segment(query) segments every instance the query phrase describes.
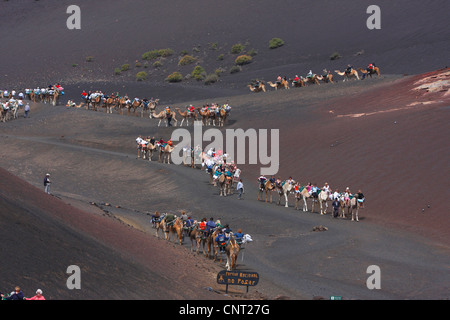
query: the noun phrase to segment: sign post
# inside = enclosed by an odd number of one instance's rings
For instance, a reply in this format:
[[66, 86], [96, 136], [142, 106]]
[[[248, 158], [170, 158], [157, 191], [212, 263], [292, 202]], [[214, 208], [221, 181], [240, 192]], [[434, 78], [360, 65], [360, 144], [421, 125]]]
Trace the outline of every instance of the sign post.
[[217, 278], [217, 283], [219, 284], [226, 285], [226, 292], [228, 295], [228, 285], [234, 285], [247, 286], [247, 294], [249, 286], [256, 286], [259, 281], [259, 274], [255, 272], [239, 271], [231, 271], [223, 270], [218, 273]]

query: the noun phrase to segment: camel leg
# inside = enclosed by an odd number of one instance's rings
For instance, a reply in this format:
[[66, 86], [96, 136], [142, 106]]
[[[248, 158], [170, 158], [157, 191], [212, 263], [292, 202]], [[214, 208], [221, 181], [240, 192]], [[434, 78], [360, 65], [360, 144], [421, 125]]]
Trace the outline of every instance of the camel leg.
[[285, 193], [284, 196], [285, 194], [285, 206], [287, 209], [288, 205], [288, 194]]

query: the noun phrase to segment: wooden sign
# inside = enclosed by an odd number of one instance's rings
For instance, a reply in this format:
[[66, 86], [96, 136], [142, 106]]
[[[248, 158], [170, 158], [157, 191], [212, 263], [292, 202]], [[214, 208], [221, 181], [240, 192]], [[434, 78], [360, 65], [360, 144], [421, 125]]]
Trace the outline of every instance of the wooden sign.
[[218, 273], [217, 278], [217, 283], [227, 286], [226, 290], [228, 293], [228, 285], [235, 285], [246, 286], [248, 291], [248, 287], [257, 285], [259, 281], [259, 274], [255, 272], [237, 271], [229, 271], [223, 270]]

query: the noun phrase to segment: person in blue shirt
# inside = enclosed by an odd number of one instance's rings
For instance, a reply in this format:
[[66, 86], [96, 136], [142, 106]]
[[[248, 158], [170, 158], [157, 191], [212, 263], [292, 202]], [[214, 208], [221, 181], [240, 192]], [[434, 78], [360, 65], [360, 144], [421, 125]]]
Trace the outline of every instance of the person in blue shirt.
[[206, 232], [209, 234], [213, 232], [216, 227], [216, 225], [213, 218], [211, 217], [209, 221], [206, 224]]
[[24, 300], [24, 296], [19, 286], [15, 287], [15, 291], [8, 297], [4, 296], [6, 295], [1, 294], [1, 297], [5, 300]]
[[229, 239], [221, 230], [219, 234], [215, 239], [215, 243], [216, 242], [220, 250], [223, 251], [225, 247], [227, 242]]
[[238, 229], [237, 233], [234, 233], [235, 238], [237, 243], [240, 245], [242, 244], [243, 240], [244, 234], [243, 234], [241, 229]]

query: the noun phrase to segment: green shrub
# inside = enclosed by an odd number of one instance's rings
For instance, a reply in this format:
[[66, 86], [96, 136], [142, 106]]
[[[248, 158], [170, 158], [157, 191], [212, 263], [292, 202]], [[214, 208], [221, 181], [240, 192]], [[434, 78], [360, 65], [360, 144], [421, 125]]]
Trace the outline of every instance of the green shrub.
[[186, 55], [182, 58], [181, 58], [178, 64], [179, 66], [183, 66], [194, 63], [196, 60], [197, 59], [189, 55]]
[[274, 49], [280, 47], [284, 45], [284, 41], [282, 39], [278, 38], [274, 38], [269, 41], [269, 47], [270, 49]]
[[139, 68], [137, 67], [142, 67], [142, 63], [140, 62], [136, 62], [135, 65], [135, 67]]
[[159, 53], [158, 50], [151, 50], [153, 51], [149, 51], [143, 54], [142, 57], [143, 60], [153, 60], [159, 57]]
[[217, 50], [218, 48], [218, 43], [216, 42], [212, 43], [210, 43], [210, 49], [213, 50]]
[[242, 53], [241, 52], [244, 50], [245, 46], [239, 43], [234, 45], [233, 44], [231, 51], [231, 53], [236, 54]]
[[200, 66], [196, 66], [192, 72], [192, 77], [199, 81], [204, 79], [206, 75], [205, 69]]
[[188, 51], [187, 50], [183, 50], [181, 51], [180, 51], [179, 55], [182, 57], [188, 54]]
[[121, 73], [121, 69], [119, 68], [115, 68], [114, 73], [116, 75], [120, 75]]
[[158, 60], [159, 61], [155, 61], [153, 64], [153, 67], [158, 68], [162, 66], [162, 62]]
[[206, 84], [204, 85], [207, 85], [217, 82], [219, 78], [217, 74], [209, 74], [205, 79], [204, 83]]
[[220, 54], [217, 58], [217, 60], [221, 61], [224, 60], [224, 54]]
[[94, 57], [93, 56], [89, 56], [87, 57], [86, 58], [86, 62], [93, 62], [94, 61]]
[[341, 56], [338, 52], [334, 52], [331, 56], [330, 54], [330, 60], [336, 60], [340, 58], [341, 58]]
[[137, 81], [142, 81], [147, 79], [148, 75], [145, 71], [140, 71], [142, 72], [137, 73], [136, 78]]
[[235, 63], [237, 65], [243, 65], [248, 64], [252, 62], [252, 57], [248, 55], [241, 55], [236, 58]]
[[178, 72], [173, 72], [173, 73], [169, 75], [166, 79], [166, 81], [171, 82], [181, 82], [183, 78], [182, 74]]
[[162, 57], [166, 57], [170, 56], [174, 54], [174, 51], [172, 49], [168, 48], [166, 49], [162, 49], [158, 50], [158, 56]]
[[233, 66], [230, 70], [231, 75], [232, 74], [240, 72], [242, 69], [239, 65], [237, 65]]
[[121, 66], [121, 71], [128, 71], [130, 69], [130, 65], [129, 64], [125, 64]]

